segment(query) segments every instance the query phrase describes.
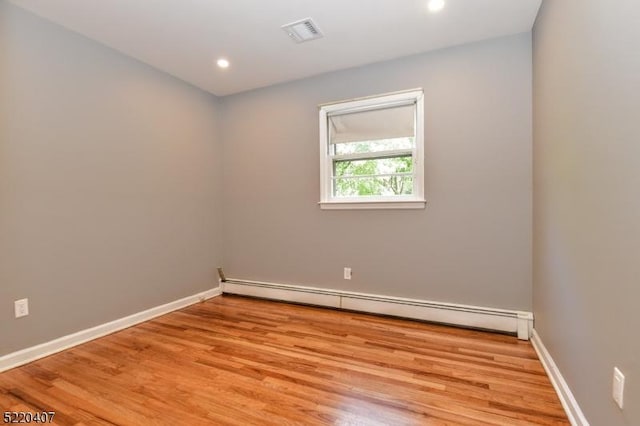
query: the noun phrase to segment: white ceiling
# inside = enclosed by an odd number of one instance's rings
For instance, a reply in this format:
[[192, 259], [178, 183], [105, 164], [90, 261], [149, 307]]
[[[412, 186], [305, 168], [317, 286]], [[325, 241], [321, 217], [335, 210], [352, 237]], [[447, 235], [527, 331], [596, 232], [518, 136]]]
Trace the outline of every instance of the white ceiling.
[[[427, 11], [426, 0], [9, 0], [14, 4], [115, 49], [219, 96], [226, 95], [335, 70], [386, 60], [427, 51], [531, 30], [542, 0], [448, 0], [444, 9], [435, 15]], [[311, 16], [326, 37], [297, 45], [279, 28], [284, 24]], [[216, 59], [223, 56], [230, 60], [231, 66], [224, 71], [215, 66]]]

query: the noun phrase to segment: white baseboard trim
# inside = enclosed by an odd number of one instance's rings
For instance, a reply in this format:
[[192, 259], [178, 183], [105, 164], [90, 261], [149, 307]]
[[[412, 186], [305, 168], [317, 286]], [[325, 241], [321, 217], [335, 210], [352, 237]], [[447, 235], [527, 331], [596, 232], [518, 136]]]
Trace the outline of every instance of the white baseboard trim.
[[533, 326], [533, 314], [529, 312], [498, 309], [386, 296], [311, 287], [298, 286], [234, 279], [229, 279], [221, 284], [223, 293], [242, 295], [343, 309], [423, 320], [454, 325], [513, 333], [517, 334], [519, 339], [528, 340]]
[[218, 296], [222, 293], [221, 286], [213, 289], [193, 295], [122, 318], [49, 341], [44, 343], [8, 354], [0, 357], [0, 372], [8, 370], [78, 345], [152, 319], [157, 317], [202, 301]]
[[590, 426], [588, 422], [562, 375], [551, 356], [544, 345], [535, 329], [532, 332], [531, 342], [559, 398], [572, 426]]

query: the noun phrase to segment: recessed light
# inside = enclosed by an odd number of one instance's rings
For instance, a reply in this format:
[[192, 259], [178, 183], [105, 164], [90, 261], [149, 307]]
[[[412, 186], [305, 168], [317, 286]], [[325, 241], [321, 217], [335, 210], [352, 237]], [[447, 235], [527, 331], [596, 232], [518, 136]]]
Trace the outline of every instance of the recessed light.
[[217, 66], [224, 69], [224, 68], [228, 68], [230, 64], [228, 60], [223, 58], [221, 58], [217, 60]]
[[427, 5], [428, 10], [433, 13], [441, 11], [444, 8], [445, 4], [445, 0], [430, 0]]

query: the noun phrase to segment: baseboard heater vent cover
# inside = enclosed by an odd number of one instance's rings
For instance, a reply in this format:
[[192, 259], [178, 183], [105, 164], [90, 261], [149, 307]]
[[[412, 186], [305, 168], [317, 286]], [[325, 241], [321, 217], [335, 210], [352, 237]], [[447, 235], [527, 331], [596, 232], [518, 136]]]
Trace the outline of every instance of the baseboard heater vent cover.
[[351, 292], [329, 289], [244, 280], [228, 278], [222, 285], [223, 293], [240, 295], [349, 310], [408, 318], [467, 327], [498, 331], [515, 334], [522, 340], [529, 340], [533, 326], [533, 314], [529, 312], [498, 309], [395, 297]]

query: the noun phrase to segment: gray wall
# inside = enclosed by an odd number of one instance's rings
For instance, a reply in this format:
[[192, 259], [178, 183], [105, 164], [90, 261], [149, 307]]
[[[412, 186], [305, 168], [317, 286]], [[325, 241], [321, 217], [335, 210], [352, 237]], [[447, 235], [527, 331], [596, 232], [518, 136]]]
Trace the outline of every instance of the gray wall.
[[[117, 53], [0, 1], [0, 355], [209, 289], [217, 285], [215, 268], [220, 262], [220, 233], [219, 196], [221, 179], [219, 138], [217, 126], [218, 105], [214, 97]], [[13, 300], [26, 297], [30, 299], [31, 315], [17, 320], [13, 318]]]
[[[603, 1], [593, 0], [546, 0], [534, 29], [534, 297], [535, 327], [571, 388], [592, 426], [640, 425], [640, 351], [638, 303], [640, 299], [640, 139], [640, 55], [638, 51], [640, 36], [640, 3], [634, 0]], [[611, 398], [613, 366], [620, 366], [627, 380], [624, 412], [620, 411]]]
[[[531, 34], [523, 34], [325, 75], [223, 98], [224, 182], [224, 266], [228, 277], [259, 280], [505, 308], [531, 310], [531, 131]], [[318, 103], [417, 87], [425, 88], [425, 164], [427, 209], [415, 211], [323, 211], [319, 209]], [[342, 267], [353, 267], [353, 281], [342, 280]]]

